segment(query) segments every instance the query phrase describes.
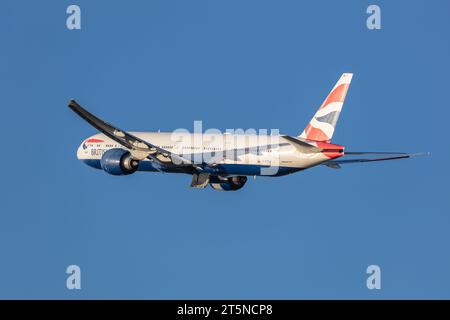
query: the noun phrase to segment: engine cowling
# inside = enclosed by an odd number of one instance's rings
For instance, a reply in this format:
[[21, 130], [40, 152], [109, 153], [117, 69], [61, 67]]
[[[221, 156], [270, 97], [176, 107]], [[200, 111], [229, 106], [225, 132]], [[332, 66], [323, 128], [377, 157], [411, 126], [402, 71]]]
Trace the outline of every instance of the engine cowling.
[[132, 158], [130, 152], [123, 149], [116, 148], [105, 151], [103, 154], [100, 163], [103, 170], [112, 175], [126, 175], [134, 173], [138, 169], [139, 161]]
[[210, 179], [210, 184], [213, 189], [219, 191], [235, 191], [240, 189], [244, 186], [247, 181], [247, 177], [245, 176], [232, 176], [234, 177], [222, 178], [218, 178], [220, 177]]

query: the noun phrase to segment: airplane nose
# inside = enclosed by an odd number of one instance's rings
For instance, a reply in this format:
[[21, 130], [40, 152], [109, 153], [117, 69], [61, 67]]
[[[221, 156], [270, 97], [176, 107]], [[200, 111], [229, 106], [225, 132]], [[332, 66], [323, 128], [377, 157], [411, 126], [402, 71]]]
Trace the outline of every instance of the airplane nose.
[[88, 150], [86, 146], [84, 140], [80, 145], [77, 150], [77, 158], [80, 160], [86, 159], [88, 155]]

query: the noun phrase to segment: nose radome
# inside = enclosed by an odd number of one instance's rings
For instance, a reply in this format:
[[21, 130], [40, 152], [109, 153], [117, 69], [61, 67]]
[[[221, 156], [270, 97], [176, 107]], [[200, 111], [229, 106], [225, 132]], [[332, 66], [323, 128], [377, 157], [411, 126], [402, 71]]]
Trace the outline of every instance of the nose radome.
[[79, 160], [86, 159], [88, 154], [88, 152], [87, 148], [85, 144], [85, 141], [83, 141], [80, 145], [77, 150], [77, 157]]

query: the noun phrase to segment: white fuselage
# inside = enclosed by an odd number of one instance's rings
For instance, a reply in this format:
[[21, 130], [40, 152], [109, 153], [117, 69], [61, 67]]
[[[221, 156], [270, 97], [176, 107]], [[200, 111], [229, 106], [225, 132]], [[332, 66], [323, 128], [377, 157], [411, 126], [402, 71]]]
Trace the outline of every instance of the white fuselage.
[[[180, 132], [129, 132], [133, 135], [161, 148], [198, 164], [209, 164], [219, 175], [256, 175], [279, 176], [305, 169], [329, 160], [331, 159], [324, 154], [319, 152], [303, 152], [298, 146], [282, 136], [234, 134], [203, 134]], [[101, 159], [104, 152], [113, 148], [126, 149], [115, 141], [100, 133], [85, 139], [77, 150], [77, 158], [96, 168], [101, 168]], [[139, 171], [172, 171], [163, 169], [154, 160], [146, 159], [140, 162]], [[177, 169], [172, 172], [182, 172]], [[168, 164], [171, 159], [167, 158]]]

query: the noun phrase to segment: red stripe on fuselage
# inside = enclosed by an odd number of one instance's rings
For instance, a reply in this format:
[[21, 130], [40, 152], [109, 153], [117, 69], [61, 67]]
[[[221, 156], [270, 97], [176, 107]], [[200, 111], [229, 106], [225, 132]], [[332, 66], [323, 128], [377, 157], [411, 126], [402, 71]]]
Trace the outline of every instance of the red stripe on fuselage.
[[92, 138], [87, 140], [86, 139], [85, 143], [99, 143], [104, 142], [103, 140], [99, 139]]

